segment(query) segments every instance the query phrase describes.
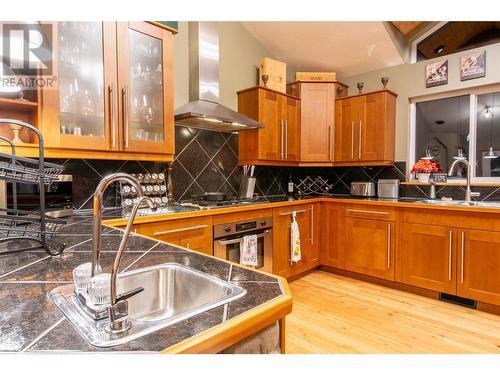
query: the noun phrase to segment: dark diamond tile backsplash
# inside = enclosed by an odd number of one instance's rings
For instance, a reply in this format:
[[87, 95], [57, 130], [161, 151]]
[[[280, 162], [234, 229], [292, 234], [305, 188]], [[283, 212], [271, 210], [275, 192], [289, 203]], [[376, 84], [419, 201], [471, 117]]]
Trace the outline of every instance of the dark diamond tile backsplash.
[[[176, 201], [189, 200], [191, 196], [211, 191], [221, 191], [237, 196], [242, 169], [238, 165], [237, 135], [177, 126], [175, 130], [176, 136], [176, 154], [173, 169], [174, 198]], [[396, 178], [406, 181], [406, 162], [396, 162], [395, 167], [321, 167], [277, 167], [257, 166], [254, 173], [257, 178], [255, 193], [261, 196], [274, 196], [285, 195], [289, 176], [296, 183], [307, 176], [323, 176], [333, 185], [332, 194], [349, 194], [351, 181], [376, 181], [382, 178]], [[64, 173], [73, 175], [74, 180], [73, 185], [74, 205], [76, 209], [90, 209], [92, 205], [92, 195], [100, 180], [105, 176], [114, 172], [137, 173], [153, 173], [166, 172], [166, 163], [148, 162], [70, 159], [52, 159], [51, 161], [65, 165]], [[429, 191], [427, 186], [401, 185], [399, 196], [427, 198]], [[437, 191], [438, 197], [445, 196], [463, 200], [465, 191], [463, 187], [438, 187]], [[473, 189], [481, 193], [480, 200], [500, 200], [500, 188], [476, 187]], [[111, 187], [105, 195], [105, 205], [109, 207], [120, 205], [120, 197], [115, 187]]]

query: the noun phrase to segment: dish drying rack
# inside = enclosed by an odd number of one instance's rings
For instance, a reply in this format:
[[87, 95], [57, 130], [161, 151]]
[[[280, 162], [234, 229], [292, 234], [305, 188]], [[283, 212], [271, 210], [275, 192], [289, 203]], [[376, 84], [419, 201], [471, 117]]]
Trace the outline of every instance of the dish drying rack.
[[[44, 144], [42, 135], [37, 128], [32, 125], [22, 121], [11, 119], [0, 119], [0, 126], [9, 125], [19, 125], [35, 133], [38, 139], [39, 155], [38, 160], [16, 156], [15, 144], [7, 138], [0, 136], [0, 141], [10, 144], [11, 154], [0, 153], [0, 180], [12, 183], [12, 208], [0, 208], [0, 243], [18, 242], [24, 245], [16, 249], [0, 251], [1, 255], [38, 249], [42, 248], [50, 255], [57, 255], [61, 254], [66, 245], [62, 244], [52, 249], [49, 243], [58, 231], [66, 222], [60, 219], [48, 216], [45, 212], [45, 186], [53, 182], [63, 170], [63, 166], [44, 161]], [[17, 183], [26, 184], [37, 184], [39, 188], [39, 199], [40, 209], [36, 211], [29, 211], [18, 209], [17, 200]]]

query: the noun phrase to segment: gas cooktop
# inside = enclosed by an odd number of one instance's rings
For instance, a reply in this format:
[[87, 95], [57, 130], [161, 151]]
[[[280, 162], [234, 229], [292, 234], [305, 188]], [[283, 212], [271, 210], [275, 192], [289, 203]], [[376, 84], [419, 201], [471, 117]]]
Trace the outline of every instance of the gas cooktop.
[[201, 210], [205, 210], [217, 208], [228, 207], [249, 205], [269, 202], [267, 198], [260, 197], [250, 199], [244, 198], [233, 198], [217, 201], [201, 199], [194, 199], [180, 202], [180, 205], [184, 207], [190, 207], [197, 208]]

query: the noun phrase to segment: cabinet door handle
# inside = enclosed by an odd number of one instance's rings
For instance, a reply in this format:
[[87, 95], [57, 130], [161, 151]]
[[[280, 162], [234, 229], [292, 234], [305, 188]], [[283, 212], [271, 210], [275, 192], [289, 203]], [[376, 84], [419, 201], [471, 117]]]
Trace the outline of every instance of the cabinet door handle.
[[347, 209], [347, 212], [360, 213], [372, 214], [383, 215], [389, 215], [389, 212], [379, 211], [365, 210], [351, 209]]
[[354, 159], [354, 121], [352, 121], [351, 124], [351, 159]]
[[362, 122], [360, 119], [359, 124], [359, 138], [358, 153], [358, 157], [361, 161], [362, 147]]
[[154, 232], [153, 235], [156, 236], [168, 234], [176, 233], [193, 230], [200, 229], [207, 227], [209, 225], [200, 225], [196, 226], [182, 228], [174, 229], [164, 231]]
[[301, 213], [307, 212], [307, 210], [305, 209], [301, 210], [291, 211], [289, 212], [279, 213], [280, 216], [292, 215], [295, 211], [296, 214]]
[[109, 93], [108, 99], [110, 103], [110, 124], [111, 130], [112, 148], [116, 148], [116, 144], [115, 123], [115, 97], [114, 84], [112, 83], [108, 88], [108, 95]]
[[387, 247], [387, 269], [390, 270], [391, 264], [391, 225], [389, 222], [388, 226], [388, 230]]
[[311, 205], [310, 214], [311, 215], [310, 218], [311, 219], [310, 221], [311, 239], [311, 244], [314, 245], [314, 207], [315, 206]]
[[280, 120], [280, 158], [283, 159], [284, 157], [284, 127], [283, 120]]
[[465, 248], [464, 239], [464, 231], [462, 231], [461, 234], [461, 282], [463, 285], [464, 281], [464, 246]]
[[285, 159], [289, 158], [288, 157], [288, 124], [287, 120], [284, 120], [285, 130]]
[[450, 228], [449, 235], [449, 267], [448, 271], [449, 281], [453, 280], [452, 279], [452, 244], [453, 236], [452, 231]]
[[125, 143], [125, 148], [129, 148], [129, 128], [128, 107], [128, 90], [127, 86], [124, 86], [122, 90], [122, 95], [124, 122]]
[[332, 126], [329, 126], [329, 158], [331, 162], [333, 159], [333, 130]]

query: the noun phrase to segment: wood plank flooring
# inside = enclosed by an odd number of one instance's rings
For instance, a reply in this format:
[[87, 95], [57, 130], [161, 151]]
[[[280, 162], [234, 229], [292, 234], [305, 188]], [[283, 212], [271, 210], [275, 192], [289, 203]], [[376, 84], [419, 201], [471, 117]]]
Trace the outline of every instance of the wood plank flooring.
[[294, 300], [293, 311], [287, 318], [287, 331], [286, 352], [290, 354], [325, 353], [494, 353], [500, 353], [500, 316], [479, 311], [337, 275], [321, 271], [316, 271], [290, 283], [292, 293]]

